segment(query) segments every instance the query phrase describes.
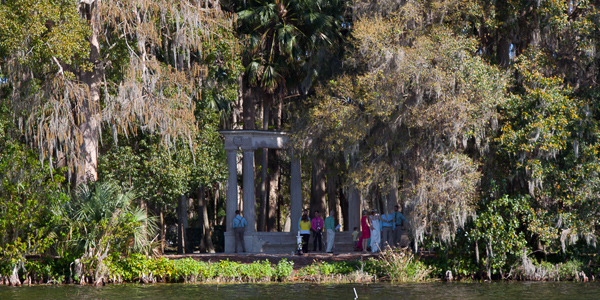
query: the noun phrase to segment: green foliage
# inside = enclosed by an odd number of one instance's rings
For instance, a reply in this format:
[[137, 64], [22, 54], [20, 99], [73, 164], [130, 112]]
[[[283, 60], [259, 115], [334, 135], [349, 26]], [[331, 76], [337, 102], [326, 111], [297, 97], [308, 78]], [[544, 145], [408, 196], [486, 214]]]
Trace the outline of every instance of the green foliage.
[[234, 1], [237, 11], [239, 26], [238, 31], [246, 36], [247, 46], [244, 53], [245, 75], [250, 86], [258, 86], [264, 91], [270, 94], [283, 91], [294, 83], [298, 83], [307, 76], [311, 77], [311, 59], [317, 59], [318, 49], [336, 42], [339, 38], [342, 25], [345, 2], [341, 1], [322, 1], [318, 0], [302, 1], [254, 1]]
[[527, 257], [523, 257], [522, 261], [516, 268], [515, 277], [520, 279], [531, 280], [545, 280], [549, 281], [570, 280], [584, 280], [579, 276], [584, 276], [583, 269], [583, 264], [579, 261], [571, 260], [561, 263], [554, 264], [547, 261], [538, 261], [534, 259], [533, 261]]
[[85, 38], [90, 34], [90, 28], [81, 18], [78, 11], [78, 3], [74, 1], [59, 0], [55, 1], [11, 0], [3, 2], [0, 6], [0, 57], [4, 57], [1, 64], [11, 66], [10, 60], [3, 60], [11, 54], [16, 53], [26, 54], [18, 57], [18, 63], [26, 66], [38, 72], [55, 72], [60, 68], [53, 59], [71, 64], [76, 60], [86, 59], [89, 53], [89, 45]]
[[165, 257], [160, 257], [158, 258], [150, 259], [147, 265], [149, 270], [153, 275], [158, 277], [161, 281], [165, 281], [173, 277], [177, 273], [175, 265], [175, 261], [169, 259]]
[[187, 282], [195, 282], [198, 277], [203, 274], [202, 270], [206, 267], [206, 263], [197, 261], [191, 258], [180, 259], [175, 261], [174, 265], [175, 269], [175, 273], [178, 278], [183, 278]]
[[293, 272], [293, 267], [294, 263], [293, 261], [289, 261], [286, 259], [281, 259], [278, 263], [274, 268], [274, 276], [275, 280], [283, 282], [290, 280], [291, 276]]
[[233, 279], [234, 280], [241, 277], [241, 267], [239, 263], [238, 262], [234, 262], [227, 260], [221, 261], [217, 263], [216, 264], [216, 276], [223, 278]]
[[118, 278], [123, 281], [132, 282], [135, 280], [139, 280], [143, 275], [149, 273], [149, 264], [152, 260], [148, 259], [145, 255], [134, 253], [123, 257], [117, 252], [113, 252], [111, 256], [105, 261], [105, 263], [109, 271], [110, 277], [114, 278]]
[[304, 276], [315, 277], [337, 275], [346, 275], [358, 269], [359, 264], [356, 262], [316, 262], [303, 268], [298, 271], [298, 276]]
[[363, 269], [370, 274], [374, 274], [378, 277], [389, 277], [390, 281], [401, 282], [416, 282], [423, 281], [428, 278], [433, 270], [425, 264], [417, 259], [415, 257], [410, 251], [385, 249], [382, 253], [381, 257], [377, 259], [369, 258]]
[[137, 198], [160, 206], [165, 205], [174, 207], [174, 200], [202, 185], [208, 186], [215, 182], [222, 181], [226, 178], [225, 154], [219, 134], [219, 116], [217, 112], [205, 109], [199, 123], [199, 127], [191, 142], [191, 146], [180, 143], [175, 151], [165, 151], [158, 135], [142, 134], [128, 140], [121, 138], [116, 145], [110, 135], [106, 135], [107, 146], [99, 160], [99, 180], [112, 180], [125, 190], [132, 191]]
[[310, 138], [315, 151], [327, 155], [333, 159], [343, 153], [347, 158], [349, 173], [345, 183], [354, 185], [378, 207], [378, 195], [388, 195], [393, 187], [392, 183], [402, 176], [401, 187], [402, 197], [409, 221], [411, 234], [418, 244], [428, 235], [449, 244], [458, 229], [462, 228], [475, 211], [474, 202], [481, 177], [478, 155], [487, 151], [489, 144], [488, 134], [492, 133], [499, 116], [496, 106], [504, 102], [508, 81], [505, 74], [475, 54], [477, 40], [453, 32], [442, 26], [433, 26], [417, 35], [411, 36], [410, 43], [403, 38], [411, 19], [393, 15], [385, 17], [375, 16], [362, 19], [354, 23], [352, 50], [349, 54], [347, 73], [318, 88], [304, 119], [298, 121], [294, 138], [297, 145], [307, 145]]
[[6, 107], [0, 105], [0, 261], [11, 261], [13, 265], [19, 260], [23, 260], [25, 255], [49, 253], [56, 242], [56, 235], [53, 230], [59, 218], [50, 212], [52, 207], [68, 201], [68, 195], [64, 193], [60, 185], [65, 179], [61, 176], [62, 172], [52, 172], [48, 165], [42, 165], [33, 151], [21, 143], [14, 136], [14, 129], [7, 114]]
[[474, 222], [475, 229], [470, 234], [475, 235], [471, 239], [478, 243], [483, 242], [481, 249], [486, 249], [487, 256], [486, 265], [493, 269], [506, 270], [517, 261], [526, 249], [526, 245], [525, 232], [521, 229], [523, 219], [527, 219], [529, 212], [529, 207], [531, 199], [528, 195], [511, 197], [505, 195], [498, 199], [491, 198], [483, 202], [477, 218]]
[[241, 270], [241, 276], [245, 278], [249, 281], [255, 282], [259, 281], [270, 281], [272, 277], [276, 274], [276, 272], [267, 259], [263, 261], [256, 261], [250, 264], [241, 264], [240, 268]]
[[528, 208], [527, 230], [550, 251], [566, 250], [567, 244], [572, 244], [580, 238], [584, 238], [591, 244], [595, 238], [597, 224], [595, 216], [598, 212], [597, 193], [600, 189], [599, 173], [600, 169], [600, 161], [598, 157], [598, 123], [591, 115], [589, 102], [575, 95], [559, 76], [545, 75], [555, 68], [551, 58], [538, 49], [534, 49], [521, 56], [516, 66], [517, 70], [522, 77], [520, 88], [503, 107], [506, 118], [499, 137], [500, 153], [508, 161], [509, 175], [527, 182], [527, 188], [517, 192], [527, 193], [533, 197]]
[[144, 210], [131, 206], [131, 200], [135, 197], [130, 193], [120, 193], [118, 188], [114, 183], [106, 182], [98, 182], [85, 185], [80, 185], [74, 198], [62, 205], [54, 207], [53, 212], [61, 218], [62, 232], [67, 233], [64, 251], [73, 251], [95, 263], [96, 259], [100, 263], [111, 252], [127, 253], [140, 252], [149, 253], [151, 245], [150, 240], [154, 237], [155, 224], [153, 218], [149, 218]]

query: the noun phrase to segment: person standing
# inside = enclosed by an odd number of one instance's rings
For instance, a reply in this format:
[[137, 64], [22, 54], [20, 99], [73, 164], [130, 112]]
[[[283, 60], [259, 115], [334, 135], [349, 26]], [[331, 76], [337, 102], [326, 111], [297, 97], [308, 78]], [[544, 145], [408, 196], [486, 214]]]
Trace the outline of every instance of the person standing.
[[361, 244], [361, 249], [363, 252], [367, 252], [367, 243], [371, 235], [370, 234], [370, 230], [371, 226], [370, 219], [367, 214], [368, 214], [367, 210], [363, 210], [361, 220], [362, 232], [360, 246]]
[[324, 227], [326, 231], [327, 235], [327, 243], [326, 252], [329, 253], [333, 253], [332, 249], [333, 249], [335, 237], [335, 213], [332, 209], [329, 216], [325, 219], [324, 223]]
[[396, 248], [401, 246], [401, 240], [403, 228], [405, 224], [406, 220], [402, 213], [400, 212], [399, 211], [399, 206], [395, 204], [394, 209], [394, 216], [393, 221], [394, 219], [393, 238], [393, 244]]
[[308, 246], [310, 235], [311, 223], [309, 219], [308, 215], [307, 213], [302, 215], [302, 217], [299, 222], [299, 228], [300, 234], [302, 237], [303, 242], [302, 245], [302, 249], [303, 253], [308, 253]]
[[302, 217], [299, 219], [298, 224], [298, 228], [299, 232], [301, 230], [300, 221], [301, 221], [303, 216], [306, 215], [308, 219], [309, 223], [311, 220], [309, 216], [308, 218], [308, 213], [309, 213], [308, 209], [304, 209], [303, 212]]
[[381, 244], [382, 248], [385, 248], [387, 244], [388, 246], [392, 247], [393, 243], [393, 236], [392, 236], [395, 225], [394, 218], [394, 214], [392, 213], [392, 209], [390, 209], [390, 212], [385, 214], [380, 217], [382, 225], [381, 240]]
[[354, 250], [357, 251], [359, 250], [359, 236], [358, 227], [354, 227], [354, 232], [353, 230], [352, 235], [354, 246]]
[[241, 213], [239, 209], [235, 211], [236, 215], [232, 222], [232, 226], [234, 230], [234, 236], [235, 240], [234, 245], [235, 249], [235, 253], [238, 253], [238, 244], [241, 244], [242, 252], [246, 252], [245, 248], [244, 235], [245, 227], [247, 226], [247, 222], [245, 218], [244, 218]]
[[313, 251], [317, 251], [317, 244], [318, 246], [319, 251], [322, 251], [322, 233], [324, 226], [324, 222], [322, 218], [320, 218], [318, 210], [315, 210], [313, 219], [311, 221], [311, 227], [314, 233], [314, 237], [313, 240], [314, 242]]
[[371, 222], [371, 249], [372, 253], [375, 253], [380, 251], [381, 239], [381, 223], [379, 215], [375, 209], [374, 208], [371, 212], [370, 220]]

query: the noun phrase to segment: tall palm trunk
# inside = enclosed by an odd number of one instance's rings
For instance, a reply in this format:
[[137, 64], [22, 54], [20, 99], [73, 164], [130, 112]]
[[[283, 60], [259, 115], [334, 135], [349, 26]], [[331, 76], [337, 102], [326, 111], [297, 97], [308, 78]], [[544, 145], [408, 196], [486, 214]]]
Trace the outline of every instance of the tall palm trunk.
[[243, 130], [255, 130], [255, 99], [259, 90], [256, 88], [249, 87], [246, 81], [243, 80], [244, 87], [243, 110]]
[[277, 157], [278, 150], [272, 148], [269, 158], [268, 165], [271, 172], [268, 177], [269, 177], [268, 184], [268, 195], [267, 218], [267, 231], [277, 231], [278, 197], [278, 189], [280, 178], [280, 170], [278, 161]]
[[[266, 231], [267, 225], [267, 202], [268, 197], [267, 188], [267, 180], [268, 158], [269, 148], [263, 148], [262, 151], [260, 167], [261, 165], [261, 174], [260, 197], [259, 215], [258, 222], [258, 231]], [[262, 103], [263, 107], [263, 130], [268, 130], [270, 116], [270, 112], [271, 100], [274, 95], [264, 95]]]

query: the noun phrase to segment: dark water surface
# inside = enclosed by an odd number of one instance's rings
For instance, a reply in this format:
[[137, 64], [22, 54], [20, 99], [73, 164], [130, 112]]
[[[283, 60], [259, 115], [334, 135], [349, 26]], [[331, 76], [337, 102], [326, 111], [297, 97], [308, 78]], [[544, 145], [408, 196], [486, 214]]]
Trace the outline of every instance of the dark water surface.
[[376, 299], [380, 300], [393, 299], [600, 299], [600, 283], [548, 282], [504, 282], [482, 283], [448, 283], [437, 282], [433, 283], [397, 284], [384, 283], [370, 284], [310, 284], [306, 283], [266, 284], [201, 284], [109, 285], [100, 288], [73, 285], [57, 286], [9, 287], [0, 286], [0, 300], [9, 299], [125, 299], [129, 300], [140, 299], [146, 300], [159, 299], [209, 299], [214, 300], [237, 299], [343, 299], [354, 299], [354, 287], [358, 295], [358, 299]]

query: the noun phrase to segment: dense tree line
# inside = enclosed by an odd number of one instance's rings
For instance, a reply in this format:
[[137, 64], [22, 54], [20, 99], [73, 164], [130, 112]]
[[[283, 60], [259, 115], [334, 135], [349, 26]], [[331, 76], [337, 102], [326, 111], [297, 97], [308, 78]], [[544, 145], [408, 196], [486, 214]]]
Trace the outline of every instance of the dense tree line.
[[[120, 237], [124, 243], [136, 234], [164, 245], [168, 227], [192, 216], [193, 227], [202, 227], [202, 251], [214, 251], [211, 229], [224, 225], [225, 160], [218, 129], [284, 130], [293, 132], [293, 148], [303, 159], [303, 198], [311, 210], [336, 210], [341, 222], [347, 226], [347, 200], [357, 192], [364, 206], [387, 210], [399, 202], [407, 216], [412, 249], [435, 249], [442, 267], [473, 275], [509, 277], [512, 267], [539, 261], [561, 262], [573, 260], [593, 266], [597, 228], [600, 161], [598, 151], [600, 28], [600, 1], [490, 1], [474, 0], [376, 1], [298, 0], [254, 1], [130, 0], [124, 1], [8, 0], [0, 2], [0, 119], [1, 250], [11, 269], [28, 254], [71, 255], [75, 258], [94, 258], [98, 267], [106, 253], [81, 246], [85, 223], [103, 221], [78, 215], [92, 191], [114, 196], [122, 192], [131, 200], [114, 203], [113, 211], [127, 211], [131, 225], [118, 232], [107, 229], [104, 233]], [[257, 229], [261, 231], [283, 231], [289, 214], [289, 152], [262, 149], [256, 153]], [[151, 247], [105, 246], [104, 251], [150, 251]], [[142, 217], [140, 208], [154, 217]], [[101, 232], [94, 243], [103, 243]]]

